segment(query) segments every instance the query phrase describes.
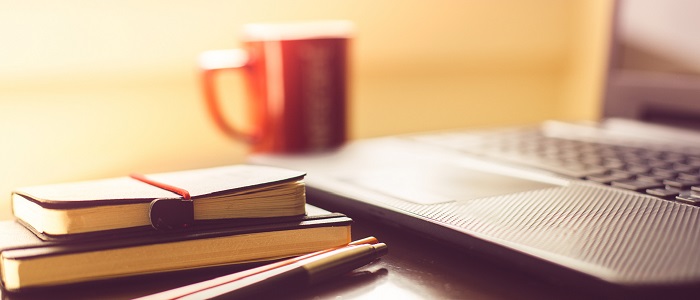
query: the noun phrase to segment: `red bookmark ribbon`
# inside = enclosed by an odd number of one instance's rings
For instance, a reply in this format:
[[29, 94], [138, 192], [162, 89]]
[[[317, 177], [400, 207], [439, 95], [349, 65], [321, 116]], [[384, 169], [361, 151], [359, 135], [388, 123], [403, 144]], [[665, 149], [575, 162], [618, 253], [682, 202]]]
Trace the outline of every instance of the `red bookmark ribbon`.
[[185, 189], [174, 186], [150, 179], [141, 174], [130, 174], [131, 178], [145, 183], [180, 195], [183, 199], [155, 199], [150, 203], [149, 212], [149, 217], [151, 224], [155, 229], [162, 230], [184, 229], [194, 224], [194, 205], [189, 192]]
[[141, 174], [132, 173], [129, 176], [134, 179], [138, 180], [153, 186], [181, 195], [183, 199], [187, 200], [191, 199], [190, 194], [187, 190], [160, 182], [150, 179]]

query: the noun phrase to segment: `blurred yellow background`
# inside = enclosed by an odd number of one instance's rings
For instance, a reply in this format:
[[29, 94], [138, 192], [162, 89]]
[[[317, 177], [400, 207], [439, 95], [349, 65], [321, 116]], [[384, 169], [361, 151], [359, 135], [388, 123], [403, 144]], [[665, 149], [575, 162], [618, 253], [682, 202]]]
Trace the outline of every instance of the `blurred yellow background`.
[[[244, 162], [247, 148], [220, 135], [208, 119], [201, 99], [195, 58], [203, 50], [239, 47], [238, 32], [245, 22], [345, 19], [355, 21], [358, 30], [353, 45], [350, 115], [350, 135], [353, 139], [425, 130], [532, 123], [545, 119], [596, 119], [601, 95], [612, 4], [606, 0], [405, 1], [334, 0], [260, 1], [80, 1], [0, 1], [0, 215], [0, 219], [11, 218], [9, 198], [12, 189], [19, 186], [119, 176], [134, 172], [157, 172], [214, 166]], [[243, 96], [240, 74], [233, 73], [220, 77], [224, 96], [232, 103]], [[234, 118], [244, 117], [236, 112], [242, 105], [229, 105]]]

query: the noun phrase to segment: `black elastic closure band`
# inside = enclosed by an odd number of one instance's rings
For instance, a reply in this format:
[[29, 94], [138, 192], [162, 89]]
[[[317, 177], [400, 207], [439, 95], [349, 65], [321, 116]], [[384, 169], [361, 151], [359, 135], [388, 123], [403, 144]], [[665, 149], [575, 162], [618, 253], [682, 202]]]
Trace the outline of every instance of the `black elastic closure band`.
[[155, 199], [150, 203], [149, 214], [151, 225], [158, 230], [165, 230], [182, 229], [190, 227], [194, 224], [194, 208], [193, 201], [188, 199]]
[[132, 173], [130, 177], [150, 185], [175, 193], [183, 197], [183, 199], [155, 199], [150, 204], [149, 213], [149, 217], [152, 227], [159, 230], [164, 230], [183, 229], [192, 226], [194, 222], [194, 206], [188, 191], [182, 188], [171, 185], [148, 178], [142, 174]]

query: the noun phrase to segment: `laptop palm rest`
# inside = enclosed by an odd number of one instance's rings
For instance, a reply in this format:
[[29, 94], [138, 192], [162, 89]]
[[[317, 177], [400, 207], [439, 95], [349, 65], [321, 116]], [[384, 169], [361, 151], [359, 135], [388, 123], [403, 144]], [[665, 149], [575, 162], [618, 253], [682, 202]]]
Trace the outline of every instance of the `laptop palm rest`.
[[552, 187], [556, 185], [547, 183], [471, 169], [447, 163], [435, 163], [428, 165], [422, 165], [414, 163], [409, 167], [402, 165], [367, 169], [363, 171], [354, 173], [351, 177], [345, 176], [337, 179], [350, 183], [393, 197], [419, 204], [434, 204], [457, 201], [459, 202], [499, 195], [535, 190]]

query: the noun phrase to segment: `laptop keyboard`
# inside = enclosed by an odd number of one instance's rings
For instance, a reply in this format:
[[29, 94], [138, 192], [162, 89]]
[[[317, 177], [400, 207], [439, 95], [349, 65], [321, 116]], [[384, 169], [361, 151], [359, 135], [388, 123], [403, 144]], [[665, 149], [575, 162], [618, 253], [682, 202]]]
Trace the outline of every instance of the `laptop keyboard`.
[[599, 183], [622, 189], [643, 193], [665, 199], [700, 206], [700, 149], [686, 148], [669, 149], [658, 144], [648, 145], [638, 143], [616, 144], [592, 141], [577, 140], [547, 136], [536, 130], [520, 130], [493, 134], [462, 134], [454, 133], [417, 137], [417, 139], [452, 148], [465, 152], [519, 163], [550, 171], [559, 174]]

